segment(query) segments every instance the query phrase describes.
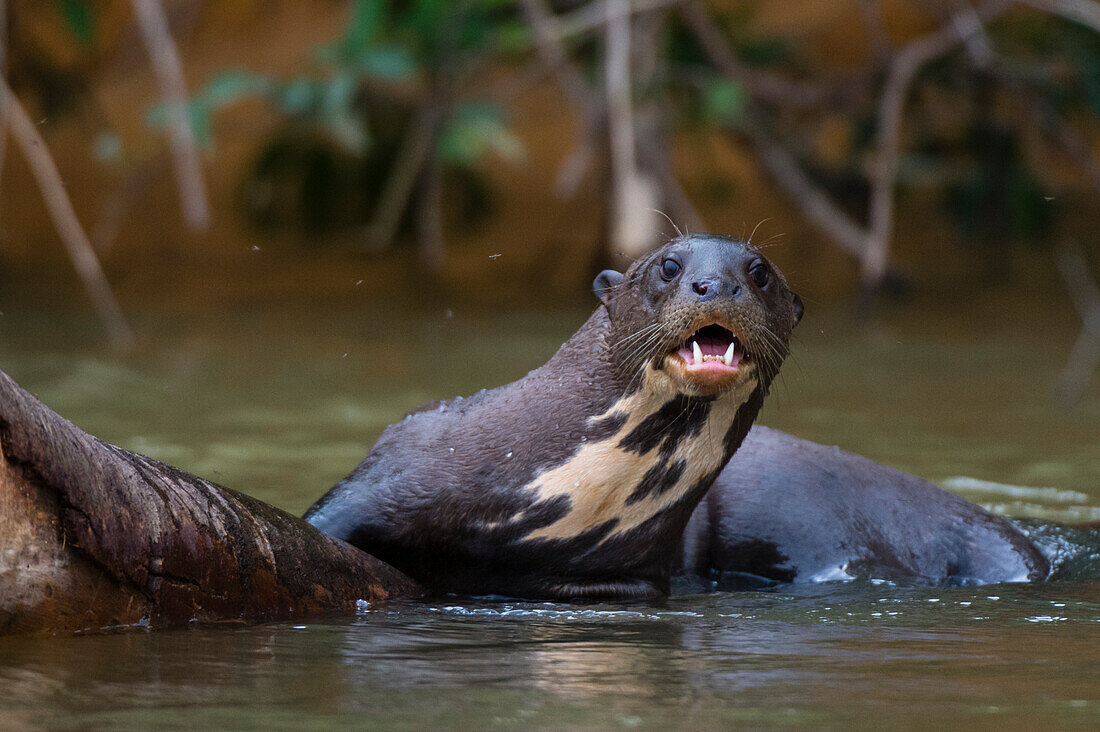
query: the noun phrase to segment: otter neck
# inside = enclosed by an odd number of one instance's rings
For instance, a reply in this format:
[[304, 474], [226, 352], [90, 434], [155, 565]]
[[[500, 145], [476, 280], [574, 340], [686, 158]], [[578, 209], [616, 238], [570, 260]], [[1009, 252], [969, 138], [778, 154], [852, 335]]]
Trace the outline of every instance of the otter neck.
[[[580, 445], [569, 459], [534, 476], [526, 486], [536, 500], [534, 505], [567, 497], [570, 509], [554, 522], [531, 531], [525, 539], [570, 539], [585, 535], [599, 536], [603, 543], [645, 526], [652, 527], [666, 514], [676, 523], [686, 503], [695, 506], [748, 431], [762, 400], [756, 379], [752, 378], [713, 398], [683, 394], [658, 362], [650, 361], [634, 379], [617, 378], [614, 401], [588, 415]], [[604, 368], [611, 369], [607, 335], [610, 330], [605, 311], [601, 322], [596, 313], [589, 322], [602, 347], [597, 349]], [[590, 359], [595, 355], [589, 340], [586, 356]]]

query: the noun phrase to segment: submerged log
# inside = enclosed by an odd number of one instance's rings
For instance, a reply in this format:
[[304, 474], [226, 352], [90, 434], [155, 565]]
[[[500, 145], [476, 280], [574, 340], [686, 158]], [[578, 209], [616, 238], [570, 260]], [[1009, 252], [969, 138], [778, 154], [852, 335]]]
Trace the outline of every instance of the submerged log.
[[100, 441], [55, 414], [0, 371], [0, 634], [24, 632], [65, 633], [125, 626], [166, 627], [225, 620], [265, 621], [354, 612], [359, 600], [371, 603], [418, 595], [420, 587], [396, 569], [274, 507], [149, 458]]

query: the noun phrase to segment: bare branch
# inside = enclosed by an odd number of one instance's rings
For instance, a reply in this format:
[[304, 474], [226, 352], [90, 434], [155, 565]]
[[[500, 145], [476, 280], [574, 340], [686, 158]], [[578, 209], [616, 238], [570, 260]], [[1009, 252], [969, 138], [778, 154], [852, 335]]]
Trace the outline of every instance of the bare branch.
[[605, 5], [607, 12], [605, 77], [610, 143], [612, 197], [610, 234], [612, 250], [632, 260], [651, 246], [650, 237], [657, 230], [655, 210], [657, 206], [655, 184], [638, 169], [631, 74], [631, 23], [628, 0], [606, 0]]
[[572, 150], [560, 167], [555, 184], [555, 189], [558, 195], [564, 198], [570, 198], [576, 194], [580, 187], [586, 173], [589, 168], [599, 146], [599, 140], [601, 127], [600, 120], [589, 115], [585, 115], [577, 140]]
[[[578, 35], [598, 29], [607, 21], [607, 0], [600, 2], [592, 2], [570, 13], [559, 18], [556, 36], [561, 39]], [[632, 0], [625, 12], [629, 14], [641, 14], [682, 4], [686, 0]]]
[[669, 154], [667, 135], [655, 130], [652, 134], [642, 137], [639, 141], [639, 155], [646, 170], [655, 177], [661, 199], [668, 210], [663, 212], [673, 220], [673, 225], [688, 231], [706, 231], [705, 221], [677, 179]]
[[387, 249], [391, 244], [419, 177], [430, 155], [437, 125], [437, 112], [435, 103], [430, 100], [421, 104], [403, 141], [380, 196], [378, 204], [366, 231], [367, 247], [374, 249]]
[[1021, 3], [1042, 11], [1079, 23], [1100, 33], [1100, 4], [1091, 0], [1020, 0]]
[[1039, 128], [1048, 130], [1060, 146], [1074, 161], [1090, 181], [1093, 186], [1100, 189], [1100, 162], [1087, 140], [1060, 117], [1051, 105], [1037, 95], [1031, 94], [1027, 96], [1029, 101], [1028, 112]]
[[842, 248], [855, 257], [861, 257], [866, 241], [866, 234], [862, 227], [835, 204], [804, 172], [795, 158], [765, 131], [766, 126], [757, 118], [750, 118], [743, 129], [752, 142], [759, 160], [812, 224], [823, 232]]
[[831, 81], [809, 82], [792, 81], [780, 76], [751, 69], [740, 62], [730, 47], [723, 31], [714, 24], [701, 0], [690, 0], [679, 7], [679, 14], [695, 35], [710, 61], [726, 76], [744, 85], [756, 100], [793, 108], [801, 108], [838, 102], [865, 93], [868, 82], [875, 76], [873, 71], [860, 72]]
[[66, 192], [56, 166], [34, 124], [6, 82], [0, 78], [0, 108], [5, 110], [12, 135], [32, 170], [55, 226], [84, 285], [108, 331], [112, 346], [123, 350], [131, 345], [133, 336], [107, 281], [98, 259], [78, 219]]
[[1088, 277], [1089, 268], [1082, 249], [1079, 244], [1063, 243], [1056, 251], [1056, 262], [1071, 298], [1082, 319], [1084, 327], [1096, 337], [1100, 339], [1100, 287]]
[[872, 56], [880, 62], [884, 62], [891, 55], [892, 47], [878, 0], [857, 0], [857, 5], [863, 20]]
[[1100, 288], [1089, 278], [1087, 262], [1080, 245], [1064, 243], [1055, 252], [1057, 264], [1071, 298], [1082, 319], [1082, 327], [1065, 366], [1058, 377], [1058, 392], [1066, 400], [1075, 401], [1084, 393], [1091, 375], [1100, 363]]
[[101, 207], [99, 215], [92, 229], [90, 238], [95, 252], [101, 256], [110, 251], [131, 210], [146, 195], [155, 179], [161, 175], [169, 163], [167, 153], [161, 153], [139, 164], [114, 191], [109, 194]]
[[211, 216], [201, 167], [188, 112], [186, 90], [179, 53], [169, 31], [168, 24], [159, 0], [132, 0], [142, 37], [161, 85], [168, 111], [172, 151], [184, 218], [190, 228], [201, 231], [208, 228]]
[[926, 63], [941, 56], [981, 31], [981, 24], [1005, 12], [1010, 4], [1004, 0], [988, 0], [975, 10], [969, 7], [954, 16], [949, 23], [935, 32], [911, 42], [898, 51], [892, 58], [880, 99], [875, 152], [870, 179], [871, 185], [867, 239], [861, 259], [861, 280], [865, 296], [871, 296], [881, 285], [887, 270], [890, 238], [892, 234], [894, 210], [894, 190], [900, 153], [900, 135], [901, 121], [909, 89], [917, 73]]
[[584, 112], [593, 106], [592, 95], [580, 71], [572, 61], [562, 42], [563, 34], [560, 28], [560, 24], [542, 0], [518, 0], [528, 26], [536, 40], [536, 50], [548, 68], [552, 69], [564, 93], [569, 97], [572, 104]]
[[[597, 144], [596, 140], [601, 124], [602, 110], [599, 100], [589, 86], [578, 68], [572, 61], [562, 41], [564, 35], [561, 30], [560, 21], [555, 18], [543, 0], [520, 0], [519, 4], [530, 30], [535, 38], [538, 53], [547, 67], [551, 69], [564, 93], [580, 114], [580, 129], [574, 149], [560, 169], [556, 185], [559, 194], [568, 197], [575, 194], [590, 164]], [[602, 4], [592, 4], [600, 9], [603, 16]]]
[[440, 276], [444, 266], [444, 253], [442, 223], [442, 164], [437, 154], [432, 153], [427, 161], [421, 176], [421, 195], [417, 215], [420, 261], [425, 270], [434, 276]]

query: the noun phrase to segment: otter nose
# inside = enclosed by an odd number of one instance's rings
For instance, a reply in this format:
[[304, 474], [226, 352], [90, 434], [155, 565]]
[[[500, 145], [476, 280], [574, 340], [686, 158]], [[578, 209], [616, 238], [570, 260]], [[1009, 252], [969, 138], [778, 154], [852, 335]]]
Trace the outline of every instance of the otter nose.
[[699, 297], [699, 302], [705, 302], [717, 296], [719, 287], [717, 282], [712, 279], [702, 279], [692, 282], [692, 289]]
[[[706, 278], [692, 282], [691, 288], [698, 296], [698, 302], [706, 302], [715, 298], [721, 293], [722, 287], [722, 281], [718, 278]], [[739, 285], [735, 285], [729, 295], [735, 298], [741, 289]]]

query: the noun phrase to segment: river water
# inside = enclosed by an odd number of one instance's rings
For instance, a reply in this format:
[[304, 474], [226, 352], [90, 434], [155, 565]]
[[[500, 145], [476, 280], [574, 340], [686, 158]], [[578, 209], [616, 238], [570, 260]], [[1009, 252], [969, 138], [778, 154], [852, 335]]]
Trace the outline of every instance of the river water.
[[[641, 605], [489, 603], [463, 599], [363, 608], [356, 616], [290, 624], [0, 640], [0, 726], [6, 728], [310, 728], [392, 726], [672, 728], [749, 727], [1100, 726], [1100, 554], [1095, 536], [1050, 522], [1100, 521], [1100, 390], [1095, 383], [1082, 402], [1069, 408], [1052, 400], [1052, 384], [1077, 327], [1065, 304], [1020, 303], [1007, 294], [960, 309], [952, 302], [885, 312], [875, 325], [858, 327], [842, 312], [809, 311], [761, 421], [813, 440], [839, 445], [923, 476], [1022, 522], [1051, 548], [1074, 557], [1058, 579], [1042, 584], [952, 588], [900, 586], [876, 580], [826, 583], [766, 592], [704, 593], [685, 585], [667, 601]], [[358, 462], [384, 426], [423, 402], [505, 383], [544, 361], [587, 316], [589, 303], [482, 309], [441, 300], [399, 303], [367, 296], [285, 297], [218, 302], [215, 307], [131, 307], [140, 344], [123, 358], [106, 351], [97, 322], [78, 306], [0, 294], [0, 367], [58, 412], [97, 435], [299, 513]]]

